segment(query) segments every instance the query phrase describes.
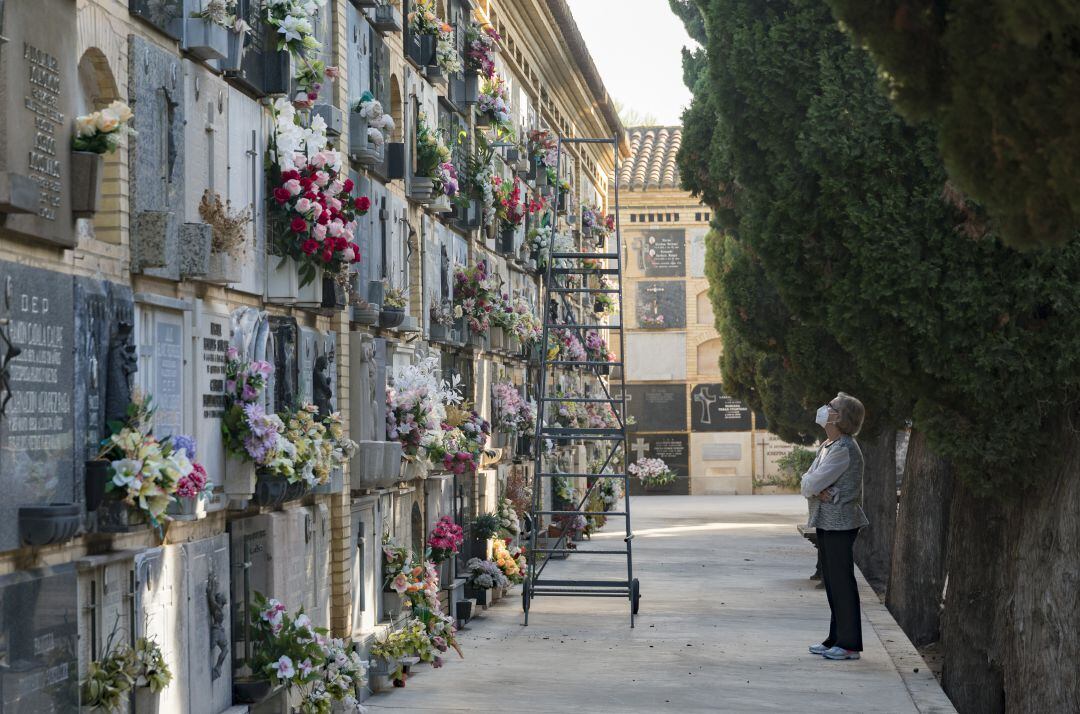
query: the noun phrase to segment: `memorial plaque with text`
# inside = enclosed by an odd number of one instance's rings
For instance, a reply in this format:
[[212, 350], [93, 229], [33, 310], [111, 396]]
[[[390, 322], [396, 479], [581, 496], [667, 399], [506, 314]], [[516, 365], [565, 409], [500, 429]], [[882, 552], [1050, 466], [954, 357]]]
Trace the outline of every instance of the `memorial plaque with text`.
[[686, 308], [685, 285], [683, 281], [640, 281], [637, 285], [636, 313], [639, 327], [651, 329], [682, 328], [686, 327]]
[[222, 484], [224, 477], [224, 453], [222, 444], [221, 425], [224, 409], [226, 355], [230, 342], [230, 325], [229, 316], [225, 310], [213, 311], [204, 309], [199, 316], [196, 337], [196, 366], [195, 375], [198, 416], [195, 429], [200, 461], [206, 469], [212, 481]]
[[[0, 385], [0, 402], [9, 397], [0, 422], [0, 481], [3, 485], [5, 497], [0, 505], [0, 550], [18, 547], [17, 510], [18, 506], [74, 500], [74, 344], [73, 280], [70, 276], [0, 261], [0, 316], [9, 320], [0, 329], [8, 343], [22, 351], [7, 364], [7, 391]], [[14, 352], [0, 339], [0, 359], [5, 360]]]
[[637, 421], [633, 428], [638, 431], [680, 431], [686, 429], [686, 392], [684, 384], [674, 385], [626, 385], [627, 412]]
[[154, 402], [156, 410], [154, 414], [155, 434], [159, 436], [175, 435], [184, 433], [184, 334], [183, 317], [178, 313], [162, 313], [156, 317], [154, 327]]
[[686, 267], [686, 247], [685, 230], [654, 230], [642, 238], [643, 262], [646, 277], [684, 277]]
[[630, 495], [656, 494], [677, 495], [688, 495], [690, 483], [689, 470], [689, 449], [688, 436], [684, 434], [646, 434], [630, 433], [629, 438], [630, 452], [630, 464], [642, 458], [659, 458], [676, 474], [674, 482], [661, 486], [645, 486], [636, 478], [630, 479]]
[[691, 393], [691, 430], [697, 432], [736, 431], [750, 431], [752, 427], [751, 413], [748, 407], [739, 400], [724, 395], [721, 384], [699, 384], [694, 387]]
[[69, 0], [41, 0], [34, 2], [0, 2], [0, 35], [4, 36], [0, 56], [0, 160], [0, 203], [9, 204], [0, 215], [0, 226], [17, 233], [65, 247], [73, 247], [76, 243], [70, 199], [71, 163], [70, 138], [76, 109], [78, 56], [77, 51], [76, 6]]

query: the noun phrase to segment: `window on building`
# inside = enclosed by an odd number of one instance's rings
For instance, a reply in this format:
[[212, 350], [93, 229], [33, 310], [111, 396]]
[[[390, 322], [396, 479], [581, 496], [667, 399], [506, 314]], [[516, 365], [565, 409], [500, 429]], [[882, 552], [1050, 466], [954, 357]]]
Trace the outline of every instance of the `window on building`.
[[636, 222], [637, 216], [636, 214], [631, 214], [630, 217], [630, 222], [632, 223]]
[[680, 222], [680, 215], [679, 213], [675, 213], [674, 216], [674, 221], [676, 222]]
[[670, 213], [665, 213], [665, 220], [666, 222], [670, 222], [672, 219], [672, 214]]
[[650, 213], [649, 215], [648, 213], [648, 221], [651, 222], [655, 222], [655, 214]]
[[700, 212], [696, 212], [695, 215], [695, 222], [700, 222], [702, 218], [702, 213]]
[[706, 212], [704, 215], [704, 220], [705, 222], [709, 222], [711, 218], [710, 213]]

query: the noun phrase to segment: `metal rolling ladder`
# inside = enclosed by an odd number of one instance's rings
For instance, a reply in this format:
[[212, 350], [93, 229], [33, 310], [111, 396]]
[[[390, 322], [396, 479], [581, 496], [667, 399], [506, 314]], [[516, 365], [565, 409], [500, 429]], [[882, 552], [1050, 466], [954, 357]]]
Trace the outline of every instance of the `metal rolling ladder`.
[[[523, 586], [524, 619], [527, 626], [532, 599], [542, 596], [600, 597], [626, 598], [630, 606], [630, 624], [633, 628], [640, 598], [639, 583], [633, 576], [632, 539], [629, 496], [624, 371], [625, 349], [622, 325], [622, 246], [619, 225], [619, 163], [618, 138], [559, 138], [556, 176], [561, 176], [563, 145], [610, 144], [614, 158], [614, 197], [615, 233], [605, 249], [593, 252], [580, 245], [573, 252], [556, 252], [554, 238], [559, 209], [560, 192], [556, 189], [550, 206], [552, 231], [543, 282], [543, 335], [541, 345], [542, 366], [539, 379], [535, 462], [531, 518], [532, 526], [528, 542], [528, 567]], [[607, 333], [609, 345], [617, 331], [619, 362], [548, 359], [548, 335], [555, 330], [572, 330], [584, 345], [586, 331], [592, 329]], [[545, 579], [542, 575], [552, 556], [573, 553], [579, 557], [623, 555], [626, 559], [626, 578], [597, 580]], [[624, 548], [568, 548], [569, 519], [579, 516], [602, 515], [625, 522]], [[597, 473], [560, 473], [553, 467], [544, 447], [547, 439], [568, 439], [600, 443], [606, 455]], [[562, 402], [591, 403], [611, 407], [618, 424], [616, 428], [563, 427], [547, 425], [546, 419]], [[572, 510], [543, 510], [543, 495], [551, 479], [558, 477], [583, 477], [595, 479]], [[579, 368], [597, 386], [586, 396], [562, 396], [551, 392], [555, 368]], [[604, 478], [622, 482], [625, 506], [621, 511], [585, 512], [590, 497]], [[618, 299], [617, 325], [600, 324], [592, 315], [592, 299], [574, 302], [570, 296], [609, 293]], [[564, 516], [562, 529], [552, 548], [537, 548], [537, 534], [547, 520]], [[588, 277], [594, 275], [615, 276], [615, 287], [605, 286], [602, 279], [597, 287], [590, 287]], [[617, 369], [617, 397], [603, 376], [608, 368]], [[599, 269], [581, 266], [580, 261], [585, 258], [603, 261]], [[580, 278], [574, 286], [572, 275]]]

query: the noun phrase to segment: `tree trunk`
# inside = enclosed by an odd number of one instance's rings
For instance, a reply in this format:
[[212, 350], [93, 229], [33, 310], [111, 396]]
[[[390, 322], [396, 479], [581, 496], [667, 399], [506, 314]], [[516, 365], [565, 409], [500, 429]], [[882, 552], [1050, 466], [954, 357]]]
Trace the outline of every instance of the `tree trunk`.
[[[997, 714], [1005, 710], [1003, 664], [1001, 648], [1004, 620], [1001, 604], [1009, 599], [1004, 574], [1006, 532], [1009, 527], [1004, 508], [999, 501], [975, 497], [965, 484], [957, 479], [954, 484], [949, 521], [945, 607], [942, 618], [943, 687], [960, 714]], [[1037, 681], [1028, 681], [1023, 686], [1038, 686]], [[1021, 708], [1016, 711], [1041, 711], [1037, 709]], [[1015, 534], [1010, 534], [1009, 540], [1015, 540]]]
[[889, 576], [896, 517], [896, 430], [883, 427], [881, 433], [861, 444], [865, 463], [863, 483], [863, 505], [869, 524], [859, 535], [855, 543], [854, 552], [855, 560], [866, 579], [877, 592], [883, 592]]
[[953, 481], [949, 462], [935, 454], [929, 447], [925, 434], [916, 429], [911, 432], [903, 478], [886, 600], [886, 605], [904, 631], [916, 646], [921, 646], [938, 640], [940, 636], [940, 616], [945, 577], [949, 505], [952, 493]]
[[1057, 431], [1055, 450], [1032, 483], [1011, 506], [1005, 541], [1005, 581], [1007, 598], [1001, 599], [1006, 639], [1002, 646], [1005, 660], [1004, 685], [1006, 711], [1022, 712], [1080, 712], [1080, 600], [1080, 455], [1080, 437], [1075, 430], [1076, 416], [1072, 415]]

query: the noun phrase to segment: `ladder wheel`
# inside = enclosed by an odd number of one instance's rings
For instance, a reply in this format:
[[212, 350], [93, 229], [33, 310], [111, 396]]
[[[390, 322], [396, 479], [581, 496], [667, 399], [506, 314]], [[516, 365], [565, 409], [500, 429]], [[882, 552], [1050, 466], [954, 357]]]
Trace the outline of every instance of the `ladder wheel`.
[[640, 597], [639, 579], [634, 578], [631, 583], [632, 614], [637, 615], [639, 611]]
[[522, 582], [522, 601], [523, 611], [528, 612], [529, 608], [529, 604], [530, 584], [527, 579]]

